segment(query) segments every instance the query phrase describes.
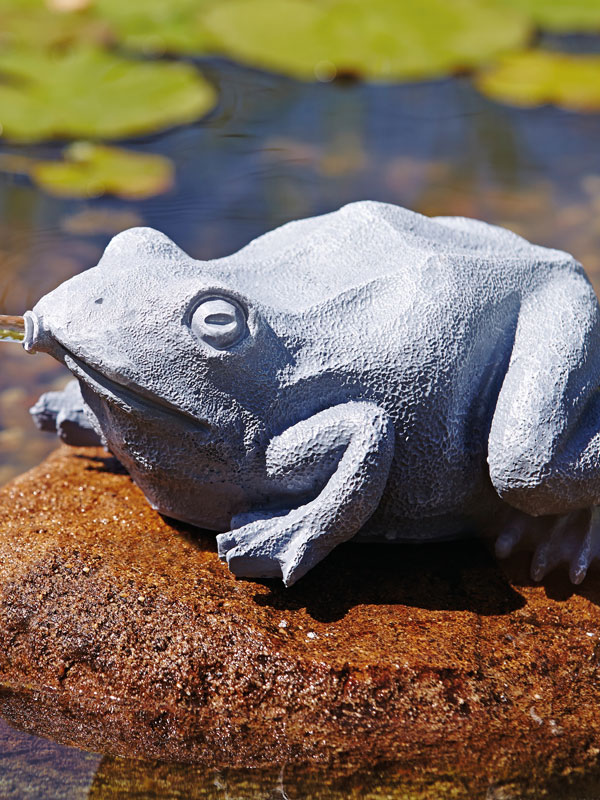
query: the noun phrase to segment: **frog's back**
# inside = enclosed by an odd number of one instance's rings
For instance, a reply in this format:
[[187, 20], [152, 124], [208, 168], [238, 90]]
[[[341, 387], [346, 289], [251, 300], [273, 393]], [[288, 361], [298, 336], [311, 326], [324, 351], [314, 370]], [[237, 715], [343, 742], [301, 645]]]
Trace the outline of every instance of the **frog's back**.
[[[386, 492], [372, 522], [375, 527], [401, 530], [404, 538], [436, 538], [464, 524], [463, 513], [499, 500], [487, 476], [487, 437], [497, 397], [509, 364], [521, 308], [536, 290], [565, 275], [587, 282], [580, 265], [567, 253], [532, 245], [520, 236], [485, 223], [461, 218], [429, 218], [395, 206], [376, 202], [359, 202], [324, 216], [290, 223], [254, 241], [226, 262], [234, 284], [269, 307], [279, 331], [294, 333], [295, 365], [285, 376], [290, 385], [281, 388], [282, 406], [317, 412], [322, 405], [354, 400], [373, 402], [385, 410], [394, 424], [397, 445]], [[425, 519], [429, 528], [418, 527], [414, 521]]]
[[[258, 238], [234, 255], [215, 263], [224, 266], [241, 290], [253, 294], [259, 282], [261, 300], [273, 308], [297, 313], [338, 296], [356, 287], [388, 278], [396, 281], [403, 276], [426, 291], [434, 282], [472, 289], [476, 286], [494, 292], [526, 290], [548, 279], [555, 270], [582, 271], [579, 266], [568, 253], [533, 245], [514, 233], [483, 222], [459, 217], [430, 218], [394, 205], [371, 201], [362, 201], [349, 204], [332, 213], [288, 223]], [[423, 274], [424, 286], [419, 279]]]

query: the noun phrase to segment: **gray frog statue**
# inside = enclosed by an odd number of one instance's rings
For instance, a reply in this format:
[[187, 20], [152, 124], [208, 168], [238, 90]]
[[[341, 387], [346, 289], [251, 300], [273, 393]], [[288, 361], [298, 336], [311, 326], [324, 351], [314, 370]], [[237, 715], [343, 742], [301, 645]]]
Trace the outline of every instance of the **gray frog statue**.
[[533, 549], [532, 576], [536, 579], [563, 562], [577, 584], [600, 553], [600, 526], [595, 505], [600, 502], [600, 307], [581, 266], [567, 253], [536, 246], [505, 230], [468, 218], [428, 218], [389, 204], [359, 201], [330, 214], [285, 224], [228, 257], [205, 262], [194, 261], [161, 233], [144, 227], [123, 232], [112, 240], [98, 265], [58, 286], [26, 314], [26, 350], [48, 352], [68, 367], [79, 382], [40, 399], [32, 412], [41, 428], [54, 429], [70, 444], [102, 442], [123, 464], [153, 507], [164, 515], [218, 532], [218, 552], [238, 577], [280, 577], [290, 586], [340, 543], [353, 538], [396, 542], [440, 540], [483, 530], [496, 537], [496, 554], [505, 556], [518, 546]]

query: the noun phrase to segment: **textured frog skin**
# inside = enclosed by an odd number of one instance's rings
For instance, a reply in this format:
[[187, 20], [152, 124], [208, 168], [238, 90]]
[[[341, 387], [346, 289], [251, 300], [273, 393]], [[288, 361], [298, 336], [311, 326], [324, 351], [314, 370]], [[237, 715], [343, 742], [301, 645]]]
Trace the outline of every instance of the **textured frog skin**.
[[[538, 247], [503, 229], [465, 218], [428, 218], [388, 204], [360, 201], [323, 216], [292, 222], [263, 236], [231, 256], [207, 262], [194, 261], [156, 230], [138, 228], [114, 237], [97, 267], [73, 278], [42, 298], [29, 315], [27, 349], [47, 351], [66, 364], [79, 381], [82, 398], [72, 387], [63, 404], [42, 397], [33, 411], [36, 418], [77, 419], [61, 436], [74, 444], [95, 432], [129, 471], [152, 505], [166, 515], [219, 532], [219, 552], [238, 576], [279, 576], [291, 585], [340, 542], [355, 536], [403, 542], [454, 537], [497, 523], [497, 553], [504, 556], [521, 543], [535, 549], [532, 572], [537, 579], [562, 560], [569, 565], [572, 580], [579, 582], [599, 550], [595, 506], [600, 498], [600, 314], [597, 300], [581, 266], [565, 252]], [[82, 405], [87, 409], [89, 425], [81, 420]]]

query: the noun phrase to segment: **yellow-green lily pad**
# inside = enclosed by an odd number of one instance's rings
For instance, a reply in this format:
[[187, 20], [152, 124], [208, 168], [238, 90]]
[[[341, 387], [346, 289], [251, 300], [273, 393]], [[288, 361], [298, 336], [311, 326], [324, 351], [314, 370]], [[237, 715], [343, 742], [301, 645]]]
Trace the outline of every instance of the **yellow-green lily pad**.
[[127, 59], [91, 45], [82, 45], [55, 52], [24, 47], [0, 49], [0, 123], [2, 135], [14, 141], [27, 142], [56, 138], [120, 138], [149, 133], [163, 128], [196, 120], [212, 108], [216, 101], [216, 91], [191, 64], [167, 62], [146, 62]]
[[122, 148], [85, 142], [76, 142], [63, 149], [63, 160], [40, 160], [29, 156], [12, 153], [0, 153], [0, 172], [29, 175], [30, 179], [47, 192], [56, 196], [85, 198], [109, 194], [126, 199], [143, 199], [168, 191], [174, 184], [174, 166], [171, 160], [161, 155], [142, 153]]
[[33, 161], [28, 171], [33, 181], [50, 194], [68, 197], [88, 197], [109, 194], [126, 199], [141, 199], [157, 195], [170, 189], [174, 181], [174, 165], [169, 159], [159, 155], [140, 153], [125, 149], [83, 142], [77, 142], [65, 148], [65, 161]]
[[522, 45], [529, 37], [529, 24], [526, 17], [518, 11], [499, 7], [497, 3], [484, 0], [423, 0], [414, 3], [395, 0], [334, 0], [228, 0], [210, 7], [204, 15], [204, 24], [226, 52], [242, 62], [302, 79], [329, 78], [342, 74], [385, 80], [431, 77], [479, 65], [502, 52]]
[[203, 14], [207, 7], [215, 4], [216, 0], [144, 0], [144, 2], [129, 2], [122, 0], [96, 0], [94, 7], [99, 16], [109, 24], [121, 43], [127, 47], [147, 53], [167, 53], [201, 55], [216, 48], [216, 44], [212, 35], [203, 22]]
[[556, 32], [566, 32], [595, 31], [600, 30], [600, 3], [596, 0], [501, 0], [507, 7], [519, 10], [531, 17], [534, 22], [542, 28]]
[[600, 111], [600, 55], [577, 55], [539, 50], [516, 53], [503, 57], [495, 66], [478, 76], [477, 83], [480, 90], [490, 98], [513, 105], [529, 107], [552, 103], [567, 109], [579, 111]]

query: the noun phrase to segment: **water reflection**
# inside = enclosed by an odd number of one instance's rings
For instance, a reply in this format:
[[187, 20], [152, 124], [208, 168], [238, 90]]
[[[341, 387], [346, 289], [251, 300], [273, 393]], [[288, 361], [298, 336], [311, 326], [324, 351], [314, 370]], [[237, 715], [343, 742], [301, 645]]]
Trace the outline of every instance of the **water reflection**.
[[89, 795], [89, 791], [102, 760], [101, 756], [62, 746], [50, 741], [15, 731], [0, 719], [0, 797], [4, 800], [85, 800]]
[[600, 774], [562, 776], [543, 787], [534, 774], [518, 775], [496, 782], [487, 776], [485, 767], [480, 767], [477, 774], [459, 774], [449, 763], [436, 765], [437, 755], [431, 752], [426, 766], [411, 762], [410, 755], [402, 765], [384, 765], [378, 768], [326, 767], [304, 768], [284, 766], [266, 770], [211, 770], [191, 765], [171, 765], [107, 758], [102, 761], [90, 789], [89, 800], [199, 800], [325, 800], [441, 800], [446, 797], [455, 800], [523, 800], [542, 796], [564, 800], [581, 800], [600, 797]]
[[[333, 768], [324, 766], [311, 769], [285, 766], [262, 770], [247, 770], [235, 769], [217, 770], [188, 765], [171, 765], [106, 758], [100, 765], [89, 792], [89, 800], [177, 800], [243, 800], [298, 800], [303, 797], [313, 800], [439, 800], [446, 797], [472, 799], [478, 790], [466, 780], [463, 785], [452, 774], [444, 774], [444, 770], [415, 779], [419, 772], [408, 765], [377, 768]], [[504, 793], [503, 800], [507, 800], [512, 796]]]
[[15, 731], [0, 720], [0, 795], [3, 800], [185, 800], [319, 800], [438, 800], [451, 797], [455, 800], [521, 800], [543, 796], [563, 800], [578, 800], [600, 796], [600, 772], [596, 770], [583, 775], [575, 771], [558, 776], [548, 785], [541, 785], [538, 776], [531, 774], [516, 774], [497, 782], [487, 776], [485, 766], [470, 775], [457, 773], [456, 766], [439, 760], [435, 753], [430, 753], [427, 765], [411, 759], [411, 755], [401, 764], [389, 764], [373, 768], [344, 765], [333, 768], [325, 765], [307, 768], [289, 765], [275, 766], [269, 769], [216, 769], [193, 765], [135, 761], [87, 753]]

